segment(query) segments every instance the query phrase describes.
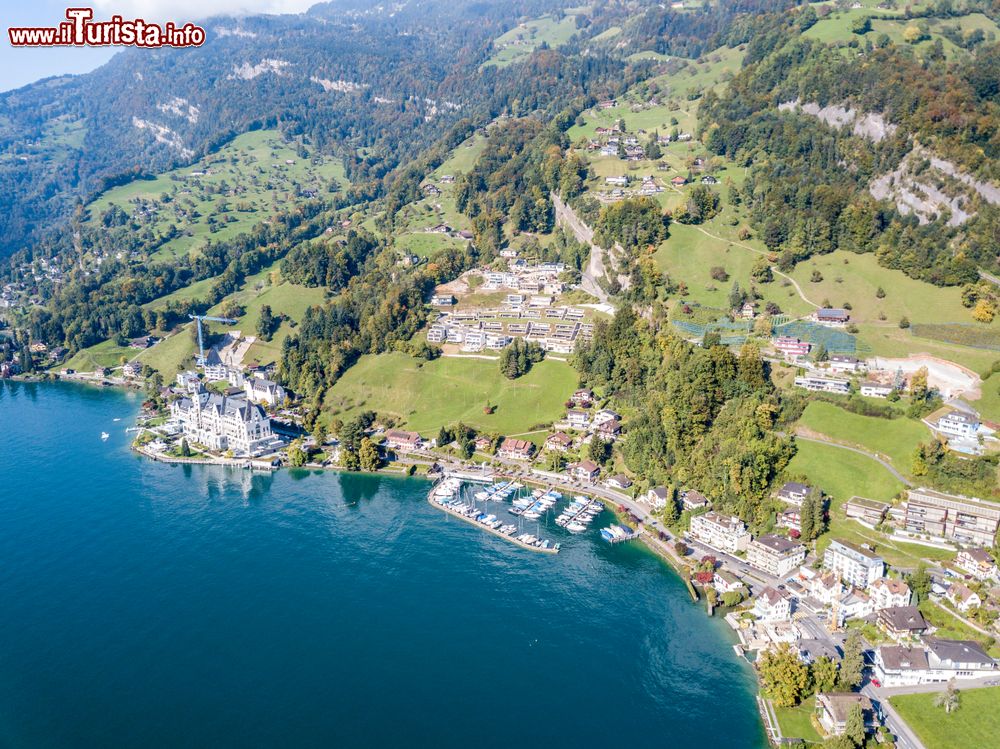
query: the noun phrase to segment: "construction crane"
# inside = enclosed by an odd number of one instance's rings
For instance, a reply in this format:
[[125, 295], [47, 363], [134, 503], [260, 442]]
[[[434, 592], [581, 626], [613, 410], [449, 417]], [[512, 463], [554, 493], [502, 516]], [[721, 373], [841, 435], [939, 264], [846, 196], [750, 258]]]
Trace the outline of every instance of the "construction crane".
[[205, 362], [205, 354], [203, 344], [203, 338], [202, 321], [211, 321], [220, 322], [228, 324], [235, 324], [237, 321], [233, 319], [203, 315], [199, 315], [189, 314], [189, 318], [196, 321], [197, 325], [198, 337], [199, 356], [197, 361], [198, 365], [203, 366]]

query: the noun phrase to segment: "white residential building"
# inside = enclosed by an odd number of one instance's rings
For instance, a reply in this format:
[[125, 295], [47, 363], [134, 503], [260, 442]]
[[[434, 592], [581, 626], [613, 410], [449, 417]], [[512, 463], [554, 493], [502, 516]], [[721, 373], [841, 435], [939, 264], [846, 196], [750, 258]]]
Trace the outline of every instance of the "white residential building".
[[911, 592], [907, 584], [901, 580], [883, 577], [874, 581], [870, 589], [874, 612], [891, 607], [901, 607], [909, 605], [911, 597]]
[[786, 591], [776, 589], [772, 587], [766, 587], [755, 601], [753, 612], [756, 617], [762, 621], [767, 622], [784, 621], [790, 619], [792, 611], [791, 598]]
[[764, 535], [750, 542], [747, 548], [746, 560], [748, 564], [772, 576], [782, 578], [787, 575], [804, 561], [806, 553], [805, 547], [783, 536], [771, 535]]
[[876, 648], [874, 672], [884, 687], [907, 686], [982, 678], [997, 673], [997, 663], [975, 641], [947, 640], [925, 637], [922, 646], [884, 645]]
[[844, 394], [848, 393], [850, 384], [848, 380], [812, 375], [814, 376], [800, 376], [795, 378], [794, 382], [795, 386], [803, 388], [810, 391], [835, 393]]
[[861, 396], [882, 398], [886, 398], [893, 392], [894, 388], [892, 385], [885, 384], [875, 381], [866, 381], [861, 383], [860, 388]]
[[837, 540], [833, 540], [825, 551], [823, 559], [823, 566], [837, 574], [845, 581], [852, 586], [863, 590], [867, 588], [878, 579], [884, 576], [885, 568], [884, 562], [881, 557], [868, 550], [849, 542]]
[[745, 550], [750, 542], [751, 536], [745, 525], [738, 517], [721, 515], [713, 511], [692, 517], [690, 524], [690, 535], [700, 542], [712, 548], [729, 553]]
[[246, 379], [244, 385], [246, 396], [251, 402], [258, 403], [264, 403], [272, 406], [284, 402], [287, 396], [287, 391], [279, 384], [270, 380], [260, 377], [251, 377]]

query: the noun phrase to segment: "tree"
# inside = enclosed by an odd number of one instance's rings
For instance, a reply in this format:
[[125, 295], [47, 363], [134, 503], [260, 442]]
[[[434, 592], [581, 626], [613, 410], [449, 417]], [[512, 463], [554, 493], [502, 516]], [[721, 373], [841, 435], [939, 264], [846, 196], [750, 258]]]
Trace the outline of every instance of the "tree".
[[776, 648], [766, 651], [758, 662], [758, 669], [763, 687], [778, 707], [792, 707], [798, 704], [810, 687], [810, 676], [808, 666], [801, 661], [797, 654], [788, 643], [782, 643]]
[[839, 684], [841, 689], [849, 691], [858, 686], [862, 680], [864, 664], [863, 643], [860, 631], [856, 629], [851, 629], [844, 646], [844, 654], [839, 673]]
[[918, 603], [926, 600], [931, 590], [932, 581], [926, 564], [920, 563], [914, 572], [909, 575], [907, 579], [908, 584]]
[[181, 457], [191, 457], [191, 452], [189, 444], [186, 438], [182, 438], [180, 449], [180, 453]]
[[851, 741], [855, 747], [859, 747], [863, 746], [865, 742], [866, 732], [863, 711], [861, 705], [856, 703], [850, 707], [845, 723], [845, 729], [843, 735]]
[[611, 443], [594, 434], [589, 445], [588, 454], [589, 459], [600, 465], [604, 465], [611, 457]]
[[869, 16], [862, 16], [854, 19], [851, 24], [851, 32], [858, 35], [863, 35], [867, 33], [871, 30], [871, 20]]
[[817, 692], [829, 692], [835, 689], [838, 679], [839, 666], [837, 661], [825, 656], [821, 656], [814, 661], [811, 667], [811, 674], [814, 687]]
[[996, 314], [996, 307], [989, 299], [981, 298], [975, 304], [972, 314], [973, 319], [982, 323], [988, 323], [992, 322]]
[[934, 700], [934, 706], [943, 708], [948, 715], [961, 707], [960, 691], [956, 689], [954, 680], [949, 680], [946, 691], [937, 694]]
[[773, 279], [773, 273], [771, 265], [766, 258], [762, 257], [755, 262], [751, 270], [751, 279], [758, 283], [770, 283]]
[[289, 465], [293, 467], [302, 467], [308, 462], [308, 455], [302, 447], [302, 442], [300, 438], [293, 441], [288, 450], [288, 455]]
[[362, 470], [370, 472], [377, 471], [381, 464], [381, 460], [377, 448], [370, 438], [364, 437], [361, 442], [358, 452], [358, 456], [359, 464]]
[[810, 491], [803, 500], [800, 509], [800, 530], [802, 541], [808, 541], [814, 537], [813, 518], [814, 520], [813, 506], [814, 502], [813, 493]]
[[876, 296], [879, 300], [880, 299], [884, 298], [886, 295], [886, 293], [882, 286], [877, 287]]
[[454, 441], [454, 435], [452, 431], [443, 425], [439, 431], [437, 439], [437, 447], [443, 447], [450, 444]]
[[927, 367], [921, 367], [912, 376], [910, 382], [910, 395], [913, 400], [918, 401], [926, 400], [928, 393], [928, 371]]

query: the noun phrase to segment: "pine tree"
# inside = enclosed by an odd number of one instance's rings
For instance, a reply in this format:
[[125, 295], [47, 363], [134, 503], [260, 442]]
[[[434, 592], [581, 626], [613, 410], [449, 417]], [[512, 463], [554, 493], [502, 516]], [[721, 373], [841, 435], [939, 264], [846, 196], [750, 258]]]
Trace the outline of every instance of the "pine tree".
[[839, 686], [846, 691], [850, 691], [861, 683], [864, 665], [863, 648], [860, 630], [851, 629], [844, 646], [844, 653], [839, 676]]
[[800, 508], [800, 530], [802, 541], [808, 541], [812, 539], [814, 531], [813, 522], [814, 522], [813, 505], [813, 497], [811, 491], [805, 497]]

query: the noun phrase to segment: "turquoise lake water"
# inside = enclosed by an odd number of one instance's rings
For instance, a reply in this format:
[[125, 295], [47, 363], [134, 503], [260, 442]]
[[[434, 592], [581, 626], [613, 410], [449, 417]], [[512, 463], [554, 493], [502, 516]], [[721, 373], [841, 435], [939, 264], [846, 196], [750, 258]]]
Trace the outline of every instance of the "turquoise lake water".
[[594, 531], [572, 538], [553, 525], [543, 534], [565, 543], [555, 557], [521, 550], [429, 506], [426, 481], [303, 471], [260, 475], [214, 467], [162, 465], [130, 454], [126, 430], [139, 404], [138, 396], [68, 385], [0, 383], [0, 747], [513, 747], [763, 747], [765, 743], [753, 699], [753, 675], [734, 655], [727, 626], [690, 601], [680, 580], [661, 562], [637, 545], [607, 546]]

